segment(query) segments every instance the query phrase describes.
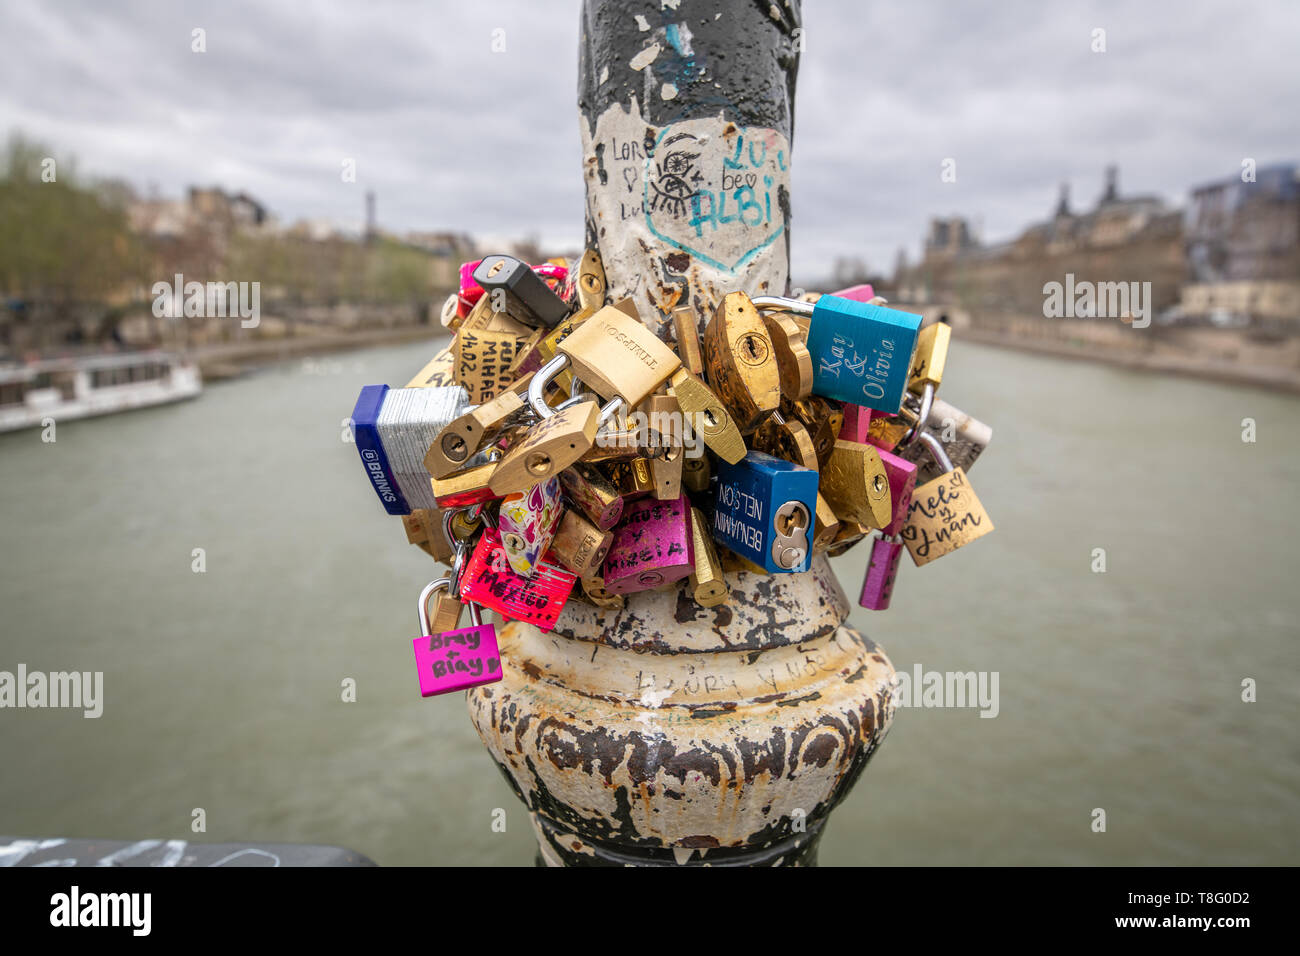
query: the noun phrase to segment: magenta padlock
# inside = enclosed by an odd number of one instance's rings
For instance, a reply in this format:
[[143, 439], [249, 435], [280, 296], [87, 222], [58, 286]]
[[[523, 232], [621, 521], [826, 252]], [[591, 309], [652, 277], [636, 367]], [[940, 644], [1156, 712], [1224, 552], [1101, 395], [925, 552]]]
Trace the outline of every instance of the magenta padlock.
[[883, 449], [877, 450], [885, 470], [890, 489], [891, 503], [891, 522], [881, 530], [885, 536], [897, 536], [906, 522], [908, 508], [917, 480], [917, 465]]
[[603, 578], [606, 589], [615, 594], [626, 594], [646, 590], [688, 577], [694, 570], [694, 550], [689, 499], [684, 495], [676, 499], [662, 500], [647, 498], [627, 502], [622, 519], [617, 526], [603, 568]]
[[501, 681], [503, 676], [494, 624], [483, 624], [478, 606], [471, 602], [469, 606], [472, 626], [430, 635], [431, 625], [427, 602], [439, 590], [450, 589], [450, 578], [444, 577], [432, 582], [423, 589], [419, 598], [418, 613], [421, 635], [413, 641], [421, 695], [427, 697], [459, 691], [470, 687]]
[[843, 422], [838, 438], [842, 440], [852, 441], [858, 443], [869, 443], [869, 430], [873, 410], [853, 403], [845, 403], [843, 407]]
[[862, 302], [868, 302], [875, 297], [875, 292], [871, 284], [861, 284], [837, 291], [831, 294], [837, 297], [849, 299]]
[[884, 610], [890, 606], [893, 588], [903, 549], [903, 544], [900, 538], [877, 537], [873, 542], [870, 558], [859, 602], [860, 606], [874, 610]]

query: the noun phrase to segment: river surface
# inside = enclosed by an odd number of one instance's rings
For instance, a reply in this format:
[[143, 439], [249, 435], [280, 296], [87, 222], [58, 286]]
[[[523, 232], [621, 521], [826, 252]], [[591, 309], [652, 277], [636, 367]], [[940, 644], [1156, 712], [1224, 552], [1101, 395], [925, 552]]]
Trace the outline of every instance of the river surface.
[[[471, 729], [462, 696], [420, 699], [410, 660], [417, 592], [435, 570], [371, 493], [342, 427], [362, 384], [405, 382], [436, 350], [429, 344], [291, 362], [208, 390], [194, 402], [58, 426], [53, 444], [37, 430], [0, 436], [0, 561], [0, 669], [103, 671], [104, 711], [98, 720], [70, 710], [0, 710], [0, 834], [341, 844], [388, 864], [531, 865], [535, 845], [526, 814]], [[1009, 352], [954, 341], [943, 396], [994, 426], [994, 440], [969, 476], [998, 530], [924, 569], [904, 558], [890, 611], [854, 610], [850, 622], [882, 644], [899, 670], [998, 672], [997, 717], [981, 718], [977, 708], [905, 708], [851, 796], [834, 812], [821, 851], [822, 864], [1296, 864], [1300, 839], [1300, 685], [1297, 681], [1300, 547], [1296, 498], [1300, 480], [1300, 400], [1275, 394]], [[860, 589], [866, 546], [833, 562], [850, 598]], [[1255, 419], [1258, 441], [1242, 442], [1242, 419]], [[493, 830], [493, 809], [505, 808], [506, 832]], [[345, 679], [355, 680], [356, 702], [343, 701]], [[1255, 681], [1255, 702], [1242, 701], [1244, 680]], [[1105, 549], [1106, 572], [1094, 572], [1096, 548]], [[207, 831], [191, 830], [199, 808]]]

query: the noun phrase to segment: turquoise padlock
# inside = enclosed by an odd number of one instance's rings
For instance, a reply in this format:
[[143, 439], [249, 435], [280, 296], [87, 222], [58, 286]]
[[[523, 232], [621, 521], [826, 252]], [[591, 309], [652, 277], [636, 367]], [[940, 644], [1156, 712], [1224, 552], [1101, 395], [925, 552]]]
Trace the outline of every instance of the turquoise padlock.
[[785, 310], [810, 317], [806, 344], [814, 365], [813, 394], [896, 414], [901, 406], [922, 316], [890, 308], [831, 295], [822, 295], [815, 304], [783, 297], [769, 296], [756, 297], [752, 300], [757, 309]]

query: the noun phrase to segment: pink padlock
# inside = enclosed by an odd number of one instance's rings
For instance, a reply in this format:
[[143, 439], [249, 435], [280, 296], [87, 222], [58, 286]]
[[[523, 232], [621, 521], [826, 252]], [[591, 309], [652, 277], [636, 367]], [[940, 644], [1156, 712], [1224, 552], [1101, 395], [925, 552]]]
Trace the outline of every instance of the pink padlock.
[[645, 590], [685, 578], [694, 572], [694, 549], [690, 500], [684, 495], [676, 499], [664, 500], [649, 498], [627, 502], [621, 522], [616, 528], [603, 568], [603, 578], [606, 589], [615, 594], [627, 594]]
[[868, 284], [863, 284], [854, 286], [832, 293], [834, 296], [862, 302], [869, 302], [875, 295], [872, 285]]
[[421, 634], [413, 642], [421, 695], [425, 697], [455, 692], [471, 687], [501, 681], [503, 676], [494, 624], [483, 624], [478, 606], [471, 602], [469, 606], [472, 626], [430, 635], [431, 625], [428, 603], [434, 594], [450, 587], [450, 578], [444, 577], [432, 582], [423, 589], [419, 598], [418, 613]]
[[887, 536], [893, 536], [900, 533], [906, 521], [908, 508], [917, 480], [917, 465], [883, 449], [878, 449], [878, 453], [884, 467], [889, 484], [891, 500], [891, 522], [882, 529], [882, 533]]
[[838, 438], [844, 440], [860, 443], [869, 443], [869, 429], [873, 410], [856, 404], [846, 403], [843, 408], [843, 422]]
[[883, 610], [889, 608], [893, 588], [903, 549], [903, 542], [898, 538], [877, 537], [873, 542], [870, 558], [859, 602], [860, 606], [874, 610]]

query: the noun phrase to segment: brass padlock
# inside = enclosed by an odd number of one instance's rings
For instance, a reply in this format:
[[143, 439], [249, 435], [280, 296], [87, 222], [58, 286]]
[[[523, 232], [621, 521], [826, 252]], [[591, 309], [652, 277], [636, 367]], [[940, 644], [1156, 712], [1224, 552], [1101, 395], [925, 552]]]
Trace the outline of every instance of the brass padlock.
[[926, 384], [931, 384], [936, 390], [940, 385], [945, 367], [951, 336], [951, 328], [946, 322], [937, 322], [924, 328], [919, 332], [907, 383], [907, 389], [914, 394], [921, 394]]
[[860, 523], [846, 520], [841, 520], [839, 529], [826, 552], [829, 557], [839, 557], [860, 542], [868, 539], [873, 529]]
[[530, 428], [524, 440], [510, 449], [497, 465], [491, 479], [491, 488], [497, 496], [523, 491], [563, 470], [579, 460], [594, 443], [599, 409], [595, 401], [583, 401], [557, 411]]
[[810, 395], [813, 387], [814, 368], [811, 355], [805, 343], [805, 332], [794, 321], [790, 313], [768, 312], [761, 315], [773, 345], [782, 395], [787, 401], [797, 401]]
[[689, 586], [696, 603], [706, 607], [713, 607], [725, 602], [729, 596], [729, 590], [723, 574], [721, 562], [704, 514], [697, 508], [692, 507], [692, 524], [694, 571], [689, 578]]
[[551, 545], [551, 549], [555, 556], [566, 569], [585, 579], [599, 573], [613, 536], [612, 531], [602, 531], [577, 511], [571, 509], [565, 512]]
[[647, 433], [645, 444], [651, 454], [650, 467], [655, 497], [661, 500], [675, 500], [681, 496], [681, 489], [684, 459], [683, 448], [683, 416], [677, 400], [673, 395], [652, 395], [643, 402], [639, 409], [646, 418]]
[[576, 328], [568, 337], [557, 343], [557, 358], [545, 366], [542, 374], [557, 364], [559, 369], [570, 367], [581, 380], [603, 398], [620, 397], [630, 408], [638, 405], [677, 370], [681, 363], [674, 352], [648, 329], [615, 306], [605, 306]]
[[469, 395], [469, 403], [477, 405], [489, 401], [508, 388], [513, 380], [510, 370], [526, 340], [508, 331], [473, 330], [462, 328], [455, 339], [455, 381], [464, 387]]
[[811, 438], [819, 463], [823, 468], [834, 448], [834, 443], [839, 436], [843, 426], [844, 416], [842, 406], [820, 396], [813, 395], [795, 402], [783, 402], [781, 412], [787, 420], [798, 420], [803, 423]]
[[647, 459], [639, 457], [625, 462], [614, 462], [608, 466], [613, 483], [619, 494], [626, 501], [632, 501], [655, 493], [654, 476]]
[[463, 466], [465, 462], [491, 439], [505, 429], [521, 423], [532, 414], [526, 403], [525, 398], [531, 375], [517, 381], [495, 398], [463, 414], [444, 427], [424, 458], [425, 468], [433, 478], [443, 478]]
[[432, 491], [439, 508], [467, 506], [484, 503], [502, 496], [491, 491], [490, 484], [498, 464], [494, 461], [456, 472], [443, 478], [431, 478]]
[[712, 451], [725, 461], [734, 465], [744, 457], [746, 450], [744, 439], [726, 407], [705, 384], [682, 367], [671, 378], [671, 389], [686, 421]]
[[445, 387], [457, 384], [455, 377], [455, 356], [453, 346], [448, 346], [435, 355], [404, 387], [409, 388], [438, 387]]
[[813, 470], [819, 470], [819, 460], [812, 440], [805, 426], [798, 420], [786, 420], [779, 411], [773, 413], [756, 431], [752, 440], [753, 448]]
[[698, 377], [704, 375], [704, 364], [695, 309], [689, 306], [682, 306], [673, 310], [672, 314], [676, 339], [677, 351], [683, 367], [693, 375]]
[[751, 434], [780, 405], [781, 385], [772, 342], [762, 318], [746, 294], [739, 292], [726, 294], [705, 330], [703, 347], [709, 383], [743, 435]]
[[570, 319], [584, 320], [603, 307], [606, 293], [606, 277], [599, 254], [595, 250], [587, 249], [582, 257], [574, 285], [574, 295], [577, 307]]
[[916, 565], [921, 566], [947, 554], [994, 530], [994, 525], [979, 500], [960, 466], [954, 466], [936, 437], [924, 430], [919, 433], [919, 439], [931, 452], [943, 473], [914, 490], [908, 509], [907, 521], [900, 534]]
[[836, 439], [833, 451], [821, 471], [819, 489], [841, 520], [860, 524], [872, 529], [887, 527], [891, 518], [891, 497], [887, 474], [877, 449], [872, 445]]
[[583, 593], [591, 603], [598, 607], [606, 609], [622, 609], [626, 603], [623, 595], [610, 592], [606, 586], [602, 575], [594, 575], [588, 578], [581, 579]]
[[830, 548], [839, 532], [841, 524], [833, 509], [823, 494], [819, 491], [816, 501], [816, 508], [814, 518], [814, 526], [813, 547], [814, 553], [821, 553], [826, 551]]
[[711, 469], [707, 457], [702, 453], [698, 455], [684, 455], [682, 467], [682, 484], [690, 493], [702, 493], [708, 490], [711, 473]]
[[609, 530], [617, 525], [622, 516], [624, 505], [623, 499], [611, 480], [595, 466], [581, 461], [560, 472], [559, 477], [566, 494], [571, 503], [580, 509], [597, 528], [603, 531]]

